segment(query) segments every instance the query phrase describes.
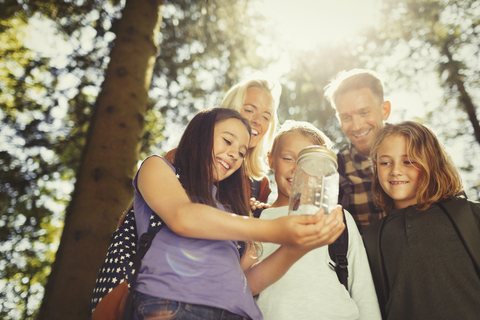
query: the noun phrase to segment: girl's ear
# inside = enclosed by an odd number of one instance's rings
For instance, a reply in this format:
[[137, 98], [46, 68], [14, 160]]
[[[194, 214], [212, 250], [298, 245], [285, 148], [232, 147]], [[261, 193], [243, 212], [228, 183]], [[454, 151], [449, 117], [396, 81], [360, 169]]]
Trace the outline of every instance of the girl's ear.
[[267, 153], [269, 166], [272, 170], [273, 168], [273, 157], [270, 152]]

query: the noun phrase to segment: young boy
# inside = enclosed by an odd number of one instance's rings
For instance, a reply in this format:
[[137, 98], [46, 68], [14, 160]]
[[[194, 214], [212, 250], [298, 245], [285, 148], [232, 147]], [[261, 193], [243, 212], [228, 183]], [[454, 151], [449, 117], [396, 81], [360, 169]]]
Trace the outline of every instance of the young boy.
[[[370, 320], [381, 319], [378, 303], [363, 243], [355, 223], [351, 215], [345, 210], [346, 224], [349, 234], [349, 239], [347, 256], [348, 262], [348, 291], [339, 281], [328, 252], [328, 245], [315, 249], [307, 253], [290, 268], [283, 277], [261, 292], [257, 301], [265, 320], [298, 319], [366, 319]], [[332, 143], [324, 134], [312, 125], [306, 122], [299, 122], [287, 120], [281, 128], [274, 141], [272, 149], [269, 155], [269, 163], [274, 173], [278, 191], [278, 197], [269, 209], [263, 210], [260, 219], [274, 219], [288, 214], [289, 199], [293, 177], [299, 152], [304, 148], [313, 145], [320, 145], [331, 148]], [[259, 260], [263, 260], [277, 249], [278, 245], [271, 243], [263, 243], [263, 249], [259, 256]]]

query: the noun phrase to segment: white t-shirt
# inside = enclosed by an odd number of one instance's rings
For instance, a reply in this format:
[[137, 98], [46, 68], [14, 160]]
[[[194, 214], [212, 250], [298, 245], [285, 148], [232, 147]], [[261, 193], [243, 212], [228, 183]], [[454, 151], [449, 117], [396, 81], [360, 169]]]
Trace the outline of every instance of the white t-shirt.
[[[352, 216], [345, 210], [346, 222], [349, 234], [349, 241], [347, 254], [349, 275], [348, 279], [349, 291], [340, 283], [334, 270], [328, 263], [334, 264], [329, 255], [327, 246], [312, 250], [295, 263], [283, 277], [260, 293], [257, 303], [263, 314], [265, 320], [320, 319], [333, 319], [338, 320], [349, 319], [366, 319], [370, 320], [381, 319], [381, 316], [365, 249], [362, 240]], [[288, 214], [288, 206], [283, 207], [266, 209], [261, 214], [261, 219], [274, 219]], [[264, 260], [280, 246], [272, 243], [263, 243], [263, 252], [258, 259]]]

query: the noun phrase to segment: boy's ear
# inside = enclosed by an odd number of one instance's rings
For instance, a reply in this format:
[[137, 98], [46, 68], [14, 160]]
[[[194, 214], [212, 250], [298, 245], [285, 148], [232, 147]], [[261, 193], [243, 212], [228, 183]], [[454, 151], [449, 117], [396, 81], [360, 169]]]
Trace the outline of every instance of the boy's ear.
[[273, 162], [273, 157], [270, 152], [267, 153], [269, 166], [272, 170], [273, 168], [272, 169]]

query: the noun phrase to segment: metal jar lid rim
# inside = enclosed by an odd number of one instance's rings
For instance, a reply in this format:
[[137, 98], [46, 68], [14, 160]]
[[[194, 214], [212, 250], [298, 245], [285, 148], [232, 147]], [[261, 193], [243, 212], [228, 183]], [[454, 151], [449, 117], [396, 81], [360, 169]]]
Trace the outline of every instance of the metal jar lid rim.
[[323, 146], [315, 145], [314, 146], [310, 146], [305, 148], [300, 151], [297, 162], [303, 156], [314, 153], [321, 154], [330, 157], [336, 164], [337, 162], [337, 155], [331, 150]]

